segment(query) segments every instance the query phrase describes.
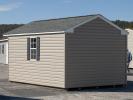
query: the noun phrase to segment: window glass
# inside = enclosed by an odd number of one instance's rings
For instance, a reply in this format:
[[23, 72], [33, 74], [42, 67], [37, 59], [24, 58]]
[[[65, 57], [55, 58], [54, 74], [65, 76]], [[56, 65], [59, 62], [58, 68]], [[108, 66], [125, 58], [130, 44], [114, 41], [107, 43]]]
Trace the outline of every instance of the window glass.
[[36, 59], [36, 49], [31, 49], [31, 59]]
[[2, 46], [2, 54], [4, 54], [4, 43]]
[[2, 53], [1, 44], [0, 46], [0, 55]]
[[36, 58], [37, 52], [36, 54], [37, 50], [36, 51], [37, 47], [36, 44], [37, 46], [36, 38], [31, 38], [30, 41], [31, 41], [30, 44], [31, 42], [30, 47], [30, 58], [32, 59], [36, 59]]

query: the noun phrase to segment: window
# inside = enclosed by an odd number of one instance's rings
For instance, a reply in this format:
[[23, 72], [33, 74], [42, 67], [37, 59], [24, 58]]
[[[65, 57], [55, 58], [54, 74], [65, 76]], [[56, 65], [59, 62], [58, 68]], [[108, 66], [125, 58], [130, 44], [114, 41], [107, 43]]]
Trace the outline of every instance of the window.
[[4, 54], [4, 50], [5, 48], [3, 43], [1, 46], [0, 44], [0, 54]]
[[3, 49], [1, 50], [3, 55], [4, 53], [4, 43], [1, 48]]
[[0, 44], [0, 54], [2, 54], [2, 49]]
[[36, 44], [37, 46], [37, 42], [36, 38], [30, 38], [30, 52], [31, 56], [30, 54], [30, 59], [36, 59], [36, 56], [37, 52], [36, 54], [37, 48]]
[[40, 37], [36, 37], [34, 38], [27, 38], [27, 60], [36, 59], [38, 62], [40, 59]]

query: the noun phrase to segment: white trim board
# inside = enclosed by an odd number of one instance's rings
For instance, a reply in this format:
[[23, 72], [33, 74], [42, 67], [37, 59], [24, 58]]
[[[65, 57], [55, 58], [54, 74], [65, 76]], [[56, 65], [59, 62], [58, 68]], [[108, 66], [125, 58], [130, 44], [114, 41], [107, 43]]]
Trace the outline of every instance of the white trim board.
[[125, 29], [128, 33], [129, 35], [131, 31], [132, 34], [133, 33], [133, 29]]
[[8, 39], [1, 39], [0, 42], [4, 42], [8, 41]]
[[25, 36], [30, 35], [36, 35], [49, 34], [56, 34], [54, 33], [58, 34], [61, 33], [65, 33], [65, 31], [57, 31], [53, 32], [45, 32], [33, 33], [25, 33], [17, 34], [13, 34], [3, 35], [8, 37], [13, 36], [24, 36], [27, 35]]
[[57, 33], [55, 34], [62, 33], [73, 33], [75, 28], [76, 28], [84, 24], [96, 19], [97, 18], [99, 18], [103, 20], [112, 26], [121, 31], [121, 35], [128, 35], [128, 32], [121, 28], [116, 25], [109, 20], [103, 16], [99, 14], [100, 15], [97, 15], [94, 17], [88, 20], [86, 20], [86, 21], [79, 24], [65, 31], [61, 31], [47, 32], [33, 33], [25, 33], [17, 34], [13, 34], [3, 35], [5, 36], [9, 36], [7, 37], [12, 36], [16, 36], [29, 35], [35, 35], [48, 34], [53, 34]]

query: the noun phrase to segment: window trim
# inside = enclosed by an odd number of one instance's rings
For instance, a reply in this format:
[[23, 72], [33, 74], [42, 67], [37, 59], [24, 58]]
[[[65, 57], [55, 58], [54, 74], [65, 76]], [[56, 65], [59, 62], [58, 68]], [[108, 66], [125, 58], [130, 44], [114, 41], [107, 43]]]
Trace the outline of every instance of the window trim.
[[[40, 61], [40, 37], [39, 36], [29, 36], [29, 37], [27, 37], [27, 61]], [[35, 53], [36, 52], [36, 55], [33, 56], [37, 56], [35, 58], [32, 56], [32, 58], [34, 58], [34, 59], [31, 59], [31, 51], [32, 49], [36, 49]], [[34, 43], [32, 42], [34, 45], [31, 45], [31, 38], [36, 38], [36, 42], [34, 42]], [[31, 49], [31, 46], [33, 47], [33, 48]], [[36, 43], [36, 46], [35, 46], [35, 43]], [[36, 47], [36, 48], [34, 48], [34, 47]], [[35, 54], [34, 52], [32, 54], [34, 53]], [[35, 41], [35, 40], [34, 40]]]
[[[37, 57], [37, 37], [30, 37], [30, 61], [36, 61]], [[36, 48], [31, 48], [31, 43], [32, 45], [31, 39], [36, 39], [36, 43], [35, 41], [36, 45]], [[35, 59], [31, 58], [31, 50], [36, 50], [36, 54]]]

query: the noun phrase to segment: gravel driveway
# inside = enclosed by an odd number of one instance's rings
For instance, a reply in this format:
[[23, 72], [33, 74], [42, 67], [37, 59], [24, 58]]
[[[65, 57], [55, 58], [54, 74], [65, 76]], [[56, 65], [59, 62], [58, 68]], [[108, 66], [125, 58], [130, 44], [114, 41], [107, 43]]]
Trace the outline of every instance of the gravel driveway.
[[128, 76], [128, 86], [126, 87], [109, 87], [91, 88], [87, 88], [80, 90], [78, 90], [66, 91], [62, 89], [52, 88], [40, 86], [31, 85], [18, 83], [9, 82], [8, 79], [8, 67], [9, 66], [0, 64], [0, 100], [32, 100], [36, 99], [51, 100], [133, 100], [133, 69], [131, 72]]

